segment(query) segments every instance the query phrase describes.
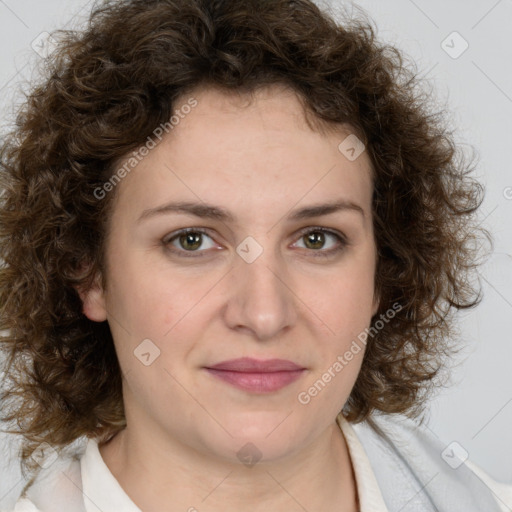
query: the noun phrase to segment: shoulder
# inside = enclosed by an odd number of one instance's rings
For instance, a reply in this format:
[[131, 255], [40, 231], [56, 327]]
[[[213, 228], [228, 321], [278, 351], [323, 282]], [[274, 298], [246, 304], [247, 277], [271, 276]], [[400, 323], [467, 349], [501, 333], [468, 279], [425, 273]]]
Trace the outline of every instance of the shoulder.
[[496, 497], [504, 512], [512, 512], [512, 484], [507, 484], [500, 482], [494, 480], [483, 470], [476, 464], [467, 459], [466, 464], [476, 476], [482, 480], [491, 490]]
[[20, 498], [16, 503], [14, 508], [11, 512], [41, 512], [35, 505], [32, 501], [27, 498]]
[[500, 512], [508, 510], [497, 496], [490, 477], [485, 480], [477, 473], [473, 471], [475, 466], [469, 462], [469, 455], [462, 445], [456, 442], [447, 443], [440, 439], [425, 425], [400, 415], [375, 414], [365, 421], [352, 425], [367, 454], [387, 505], [392, 510], [416, 511], [453, 510]]
[[56, 510], [65, 510], [69, 512], [83, 512], [82, 483], [80, 461], [85, 449], [85, 444], [83, 440], [78, 443], [74, 443], [58, 456], [43, 463], [41, 469], [32, 480], [28, 481], [15, 504], [14, 512], [48, 512]]

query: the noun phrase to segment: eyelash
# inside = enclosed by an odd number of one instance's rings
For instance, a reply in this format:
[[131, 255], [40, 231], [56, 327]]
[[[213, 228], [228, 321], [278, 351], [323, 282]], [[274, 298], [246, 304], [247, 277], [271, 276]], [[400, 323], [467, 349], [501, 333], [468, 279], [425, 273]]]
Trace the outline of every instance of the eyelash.
[[[300, 239], [309, 234], [319, 232], [325, 233], [336, 238], [341, 245], [336, 248], [325, 251], [320, 249], [317, 250], [305, 248], [310, 252], [316, 253], [313, 257], [331, 257], [345, 249], [348, 244], [348, 242], [345, 236], [335, 231], [321, 227], [310, 227], [300, 231], [299, 239]], [[171, 242], [183, 235], [190, 233], [200, 233], [206, 235], [211, 238], [206, 229], [200, 228], [186, 228], [165, 237], [162, 242], [167, 250], [182, 257], [204, 257], [206, 250], [202, 251], [194, 251], [178, 250], [170, 247]]]

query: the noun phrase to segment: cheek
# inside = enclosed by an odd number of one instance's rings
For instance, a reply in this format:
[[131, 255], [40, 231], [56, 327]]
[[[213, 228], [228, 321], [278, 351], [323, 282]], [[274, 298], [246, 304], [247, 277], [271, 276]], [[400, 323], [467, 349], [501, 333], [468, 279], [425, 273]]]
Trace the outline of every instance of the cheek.
[[374, 279], [371, 267], [367, 267], [361, 271], [354, 269], [347, 269], [347, 272], [340, 273], [338, 277], [324, 280], [323, 294], [319, 289], [314, 302], [318, 315], [330, 329], [332, 335], [336, 337], [338, 340], [357, 335], [369, 325], [373, 311]]
[[123, 347], [130, 339], [130, 345], [135, 344], [146, 338], [155, 339], [159, 337], [165, 332], [162, 324], [165, 310], [163, 306], [164, 301], [161, 296], [166, 287], [163, 283], [154, 278], [153, 272], [150, 266], [138, 264], [137, 259], [132, 256], [113, 258], [111, 255], [109, 267], [109, 275], [106, 298], [107, 308], [111, 317], [110, 324], [115, 340], [123, 340]]
[[176, 271], [150, 264], [142, 258], [119, 261], [119, 265], [112, 273], [108, 301], [108, 306], [112, 318], [111, 327], [119, 349], [125, 351], [132, 351], [143, 339], [150, 339], [157, 345], [165, 359], [186, 349], [190, 339], [196, 339], [204, 329], [202, 326], [214, 299], [214, 294], [207, 293], [218, 280], [207, 276], [185, 277]]

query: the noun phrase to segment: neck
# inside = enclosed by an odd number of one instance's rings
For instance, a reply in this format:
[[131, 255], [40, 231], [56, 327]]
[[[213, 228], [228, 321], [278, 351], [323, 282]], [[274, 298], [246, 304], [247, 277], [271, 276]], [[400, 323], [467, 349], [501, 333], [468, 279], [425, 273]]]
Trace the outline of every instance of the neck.
[[254, 512], [261, 512], [270, 510], [344, 512], [354, 512], [358, 510], [356, 482], [345, 439], [337, 423], [333, 423], [312, 443], [302, 451], [279, 461], [259, 462], [252, 466], [233, 463], [190, 448], [163, 435], [139, 435], [144, 431], [131, 429], [127, 427], [107, 443], [99, 446], [103, 460], [133, 502], [144, 512], [160, 511], [165, 506], [165, 510], [197, 512], [218, 511], [229, 512], [249, 509]]

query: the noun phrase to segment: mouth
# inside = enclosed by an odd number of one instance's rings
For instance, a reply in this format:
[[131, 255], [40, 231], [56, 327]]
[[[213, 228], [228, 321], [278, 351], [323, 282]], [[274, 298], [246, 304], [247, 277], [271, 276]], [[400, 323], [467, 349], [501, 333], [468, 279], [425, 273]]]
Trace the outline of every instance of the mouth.
[[288, 360], [279, 359], [259, 360], [248, 358], [240, 358], [219, 363], [215, 365], [203, 368], [211, 375], [239, 389], [255, 393], [268, 393], [278, 391], [301, 377], [307, 369]]

